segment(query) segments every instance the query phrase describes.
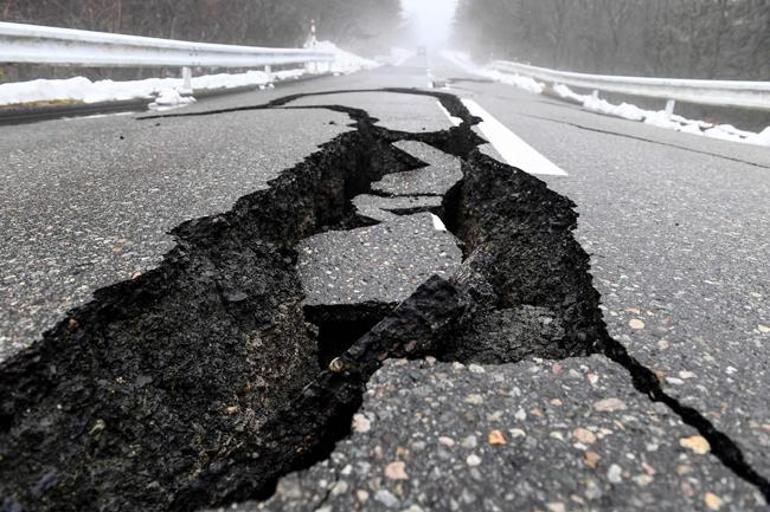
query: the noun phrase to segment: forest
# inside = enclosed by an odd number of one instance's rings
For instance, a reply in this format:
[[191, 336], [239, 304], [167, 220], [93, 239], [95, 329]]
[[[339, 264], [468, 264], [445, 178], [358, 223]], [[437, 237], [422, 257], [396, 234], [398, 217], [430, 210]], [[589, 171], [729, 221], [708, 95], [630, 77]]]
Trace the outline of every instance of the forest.
[[770, 80], [770, 1], [764, 0], [460, 0], [455, 19], [455, 46], [470, 50], [477, 59], [484, 61], [490, 58], [507, 59], [551, 68], [596, 73], [693, 78]]
[[308, 36], [310, 20], [317, 20], [319, 39], [329, 39], [352, 49], [367, 47], [387, 47], [400, 22], [400, 0], [109, 0], [0, 0], [0, 19], [7, 21], [177, 39], [236, 44], [295, 47], [302, 45]]

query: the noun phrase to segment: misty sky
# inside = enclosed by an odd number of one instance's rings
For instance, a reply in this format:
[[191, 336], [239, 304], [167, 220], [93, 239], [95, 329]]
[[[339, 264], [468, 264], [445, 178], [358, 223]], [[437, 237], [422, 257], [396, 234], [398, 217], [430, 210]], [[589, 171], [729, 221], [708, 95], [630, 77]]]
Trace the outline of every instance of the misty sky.
[[439, 45], [447, 39], [450, 33], [452, 20], [458, 0], [402, 0], [402, 5], [404, 12], [416, 30], [420, 44], [435, 46]]

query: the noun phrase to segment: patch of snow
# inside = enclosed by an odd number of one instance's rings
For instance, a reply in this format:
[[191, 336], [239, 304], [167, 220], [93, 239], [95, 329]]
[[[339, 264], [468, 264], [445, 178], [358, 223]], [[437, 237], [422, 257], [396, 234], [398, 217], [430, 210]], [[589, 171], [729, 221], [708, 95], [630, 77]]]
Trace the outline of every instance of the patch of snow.
[[333, 43], [329, 41], [320, 41], [312, 49], [333, 52], [336, 54], [335, 59], [330, 65], [321, 64], [316, 67], [323, 72], [325, 69], [332, 73], [348, 74], [363, 70], [373, 69], [382, 65], [379, 62], [361, 57], [338, 47]]
[[768, 127], [758, 134], [754, 134], [748, 137], [747, 138], [746, 142], [753, 144], [761, 145], [765, 146], [770, 147], [770, 127]]
[[587, 96], [578, 94], [571, 90], [568, 86], [561, 84], [557, 84], [553, 87], [553, 91], [560, 97], [564, 99], [568, 99], [580, 104], [583, 104]]
[[184, 96], [176, 89], [169, 88], [167, 89], [163, 89], [159, 92], [157, 97], [154, 102], [149, 105], [149, 108], [155, 110], [165, 110], [189, 104], [195, 102], [195, 99], [191, 96]]
[[586, 95], [583, 100], [583, 107], [587, 110], [608, 115], [619, 117], [630, 120], [637, 121], [641, 121], [645, 119], [646, 112], [635, 106], [627, 103], [623, 103], [619, 105], [612, 104], [607, 101], [592, 95]]

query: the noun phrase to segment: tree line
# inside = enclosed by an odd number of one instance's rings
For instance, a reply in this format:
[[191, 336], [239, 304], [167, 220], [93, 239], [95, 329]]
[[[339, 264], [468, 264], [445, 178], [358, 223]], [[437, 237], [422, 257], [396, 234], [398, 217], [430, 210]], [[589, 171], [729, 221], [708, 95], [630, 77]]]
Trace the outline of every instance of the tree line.
[[222, 43], [295, 47], [301, 45], [307, 37], [311, 19], [318, 22], [319, 38], [332, 40], [341, 45], [363, 46], [383, 43], [400, 23], [400, 0], [0, 0], [0, 12], [2, 20], [53, 26], [157, 37]]
[[770, 80], [770, 3], [766, 0], [460, 0], [455, 21], [455, 42], [458, 47], [467, 48], [479, 59], [500, 58], [560, 69], [597, 73], [674, 77]]

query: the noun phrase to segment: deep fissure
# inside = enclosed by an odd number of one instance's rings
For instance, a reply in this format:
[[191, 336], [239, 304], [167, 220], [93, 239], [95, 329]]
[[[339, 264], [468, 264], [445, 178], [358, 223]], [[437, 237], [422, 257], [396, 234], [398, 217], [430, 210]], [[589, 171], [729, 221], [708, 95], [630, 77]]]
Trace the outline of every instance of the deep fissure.
[[[424, 357], [488, 363], [511, 362], [532, 356], [555, 358], [602, 353], [628, 370], [637, 390], [666, 405], [710, 441], [714, 454], [730, 469], [770, 498], [768, 482], [747, 464], [739, 448], [702, 415], [663, 393], [656, 376], [607, 334], [589, 272], [588, 257], [572, 236], [577, 218], [572, 201], [549, 190], [543, 182], [481, 154], [475, 148], [482, 142], [469, 128], [474, 121], [456, 97], [442, 93], [387, 88], [389, 92], [431, 95], [464, 124], [446, 131], [411, 135], [378, 127], [365, 111], [339, 106], [319, 106], [349, 114], [357, 131], [342, 134], [271, 183], [270, 189], [243, 197], [229, 213], [183, 223], [173, 232], [179, 242], [159, 268], [136, 279], [95, 292], [95, 301], [73, 312], [31, 348], [0, 365], [0, 462], [27, 456], [31, 470], [2, 475], [6, 508], [31, 503], [40, 510], [73, 510], [88, 508], [185, 510], [271, 496], [278, 477], [325, 459], [338, 441], [349, 433], [350, 419], [360, 406], [367, 381], [387, 357]], [[464, 263], [453, 279], [431, 278], [401, 305], [371, 304], [344, 310], [304, 307], [296, 269], [296, 243], [314, 233], [365, 226], [351, 213], [350, 200], [386, 173], [413, 168], [415, 164], [389, 144], [402, 139], [419, 140], [462, 159], [464, 177], [443, 199], [441, 218], [462, 243]], [[491, 322], [516, 336], [486, 340], [478, 327]], [[286, 107], [299, 94], [260, 106], [226, 111]], [[59, 468], [45, 454], [58, 447], [70, 466]], [[147, 471], [131, 481], [121, 473]], [[187, 423], [185, 435], [169, 433]], [[283, 345], [287, 339], [299, 340], [290, 350]], [[122, 425], [134, 418], [148, 425]], [[57, 409], [57, 401], [71, 401]]]

